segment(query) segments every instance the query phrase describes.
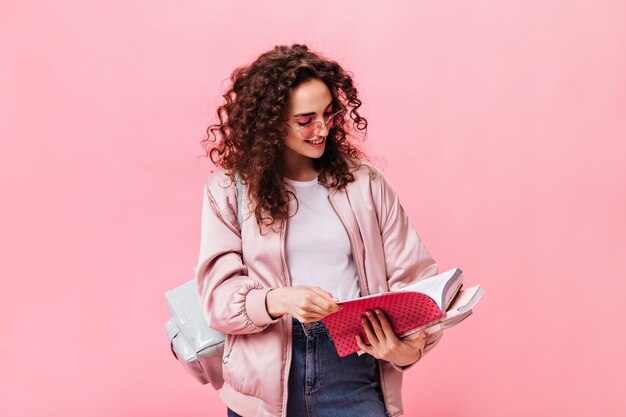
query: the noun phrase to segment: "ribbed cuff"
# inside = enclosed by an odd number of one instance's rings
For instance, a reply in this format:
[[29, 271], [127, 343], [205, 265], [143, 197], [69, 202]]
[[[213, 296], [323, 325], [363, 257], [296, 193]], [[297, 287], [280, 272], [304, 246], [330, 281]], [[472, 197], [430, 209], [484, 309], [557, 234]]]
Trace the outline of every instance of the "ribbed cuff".
[[259, 327], [262, 327], [277, 322], [280, 318], [272, 319], [267, 310], [266, 305], [266, 299], [267, 293], [273, 288], [263, 288], [261, 289], [251, 289], [246, 295], [245, 302], [245, 306], [248, 317], [253, 324]]

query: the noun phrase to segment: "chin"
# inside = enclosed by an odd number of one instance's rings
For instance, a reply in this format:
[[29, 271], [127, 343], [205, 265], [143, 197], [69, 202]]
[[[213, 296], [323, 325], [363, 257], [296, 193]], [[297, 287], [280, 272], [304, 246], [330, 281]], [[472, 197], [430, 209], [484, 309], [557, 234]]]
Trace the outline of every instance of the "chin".
[[305, 155], [311, 158], [316, 159], [321, 157], [322, 156], [323, 156], [325, 149], [319, 149], [321, 150], [310, 151], [304, 154]]

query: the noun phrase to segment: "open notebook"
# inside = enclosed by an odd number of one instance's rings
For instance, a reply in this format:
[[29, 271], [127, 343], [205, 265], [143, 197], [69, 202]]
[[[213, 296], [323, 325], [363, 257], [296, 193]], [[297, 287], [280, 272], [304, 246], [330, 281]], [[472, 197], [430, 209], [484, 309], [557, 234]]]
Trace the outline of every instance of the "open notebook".
[[467, 317], [484, 292], [480, 285], [462, 291], [463, 273], [458, 267], [432, 277], [421, 280], [390, 292], [372, 295], [339, 302], [343, 309], [325, 317], [322, 321], [329, 331], [340, 358], [356, 352], [362, 353], [356, 342], [355, 337], [358, 333], [366, 344], [370, 344], [361, 325], [361, 317], [365, 316], [367, 310], [381, 309], [389, 320], [395, 333], [400, 337], [406, 337], [425, 328], [438, 325], [440, 329], [451, 327]]

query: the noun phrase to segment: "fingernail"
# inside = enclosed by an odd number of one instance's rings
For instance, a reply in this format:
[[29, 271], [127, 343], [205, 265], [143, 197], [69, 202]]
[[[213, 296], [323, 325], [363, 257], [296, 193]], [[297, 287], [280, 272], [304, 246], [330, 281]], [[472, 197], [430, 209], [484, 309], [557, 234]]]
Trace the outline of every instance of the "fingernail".
[[366, 314], [370, 317], [372, 317], [372, 312], [368, 310], [367, 309]]
[[379, 316], [381, 313], [382, 312], [378, 309], [376, 309], [376, 312]]
[[363, 324], [367, 323], [366, 319], [364, 318], [361, 319], [361, 320]]

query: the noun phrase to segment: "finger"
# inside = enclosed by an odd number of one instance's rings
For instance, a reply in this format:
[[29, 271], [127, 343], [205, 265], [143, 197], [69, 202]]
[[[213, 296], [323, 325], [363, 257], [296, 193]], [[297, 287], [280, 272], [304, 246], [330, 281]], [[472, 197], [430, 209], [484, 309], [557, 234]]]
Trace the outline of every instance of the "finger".
[[356, 342], [360, 349], [369, 354], [373, 356], [374, 356], [373, 349], [372, 350], [371, 346], [367, 346], [362, 340], [358, 334], [356, 336]]
[[427, 338], [426, 345], [429, 345], [437, 343], [441, 338], [443, 332], [434, 332], [436, 333], [429, 334]]
[[371, 326], [371, 322], [366, 318], [363, 318], [362, 321], [363, 327], [366, 335], [371, 345], [377, 347], [380, 342]]
[[321, 315], [327, 315], [330, 313], [323, 305], [325, 302], [323, 298], [309, 287], [308, 287], [302, 295], [297, 305], [298, 313], [300, 314], [311, 313], [315, 313]]
[[310, 302], [304, 306], [297, 309], [297, 314], [304, 320], [308, 322], [318, 321], [326, 317], [332, 313]]
[[426, 344], [423, 349], [424, 349], [425, 352], [429, 351], [435, 348], [439, 342], [440, 341], [437, 341], [430, 344]]
[[328, 313], [321, 307], [312, 302], [310, 296], [306, 296], [303, 300], [294, 305], [294, 314], [301, 322], [312, 321], [316, 321], [320, 318], [328, 315]]
[[399, 339], [395, 333], [388, 319], [382, 310], [376, 308], [375, 312], [380, 323], [382, 329], [385, 335], [385, 338], [390, 340]]
[[409, 340], [407, 340], [407, 344], [408, 343], [413, 347], [420, 350], [424, 348], [426, 343], [426, 333], [422, 331], [417, 338]]
[[327, 316], [324, 315], [319, 313], [309, 311], [305, 311], [298, 315], [304, 320], [313, 321], [317, 321]]
[[338, 303], [341, 301], [333, 297], [331, 293], [324, 290], [318, 287], [311, 287], [314, 292], [322, 298], [325, 301], [319, 305], [325, 308], [330, 312], [334, 312], [339, 310], [343, 307]]
[[329, 314], [338, 311], [341, 307], [333, 301], [328, 299], [316, 292], [315, 291], [313, 299], [313, 303], [320, 308], [327, 314]]
[[418, 341], [420, 341], [422, 345], [422, 349], [425, 345], [428, 337], [428, 334], [424, 331], [423, 330], [418, 339]]
[[314, 292], [318, 294], [322, 297], [330, 301], [332, 301], [334, 302], [335, 300], [340, 301], [333, 297], [333, 295], [331, 293], [319, 287], [310, 287]]
[[296, 312], [300, 315], [309, 317], [315, 315], [323, 316], [327, 314], [326, 310], [325, 310], [314, 303], [310, 301], [307, 301], [298, 307]]
[[368, 310], [368, 317], [374, 331], [379, 341], [384, 342], [386, 341], [386, 337], [385, 333], [382, 328], [381, 324], [376, 314]]

